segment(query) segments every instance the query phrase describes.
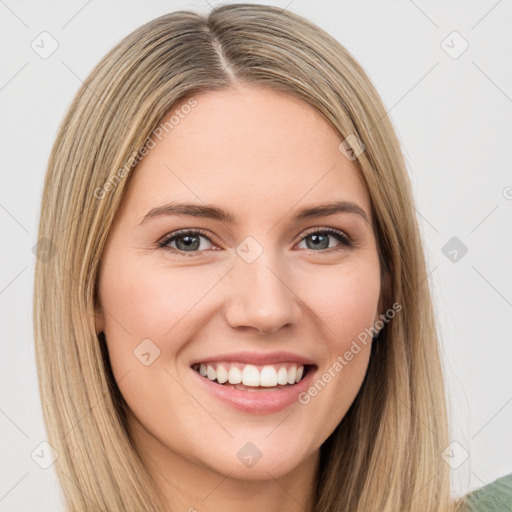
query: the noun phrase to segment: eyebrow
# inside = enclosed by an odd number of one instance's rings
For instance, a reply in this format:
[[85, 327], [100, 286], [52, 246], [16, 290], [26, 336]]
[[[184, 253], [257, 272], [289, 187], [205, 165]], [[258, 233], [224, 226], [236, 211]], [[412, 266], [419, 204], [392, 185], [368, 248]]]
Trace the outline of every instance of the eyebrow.
[[[183, 215], [205, 218], [216, 220], [226, 223], [235, 223], [235, 214], [210, 205], [201, 205], [189, 203], [170, 203], [151, 210], [146, 214], [139, 225], [143, 225], [151, 219], [164, 216]], [[314, 207], [302, 209], [295, 214], [292, 221], [329, 216], [338, 213], [350, 213], [355, 214], [363, 218], [365, 223], [369, 225], [369, 220], [365, 210], [355, 203], [348, 201], [337, 201], [337, 202], [321, 204]]]

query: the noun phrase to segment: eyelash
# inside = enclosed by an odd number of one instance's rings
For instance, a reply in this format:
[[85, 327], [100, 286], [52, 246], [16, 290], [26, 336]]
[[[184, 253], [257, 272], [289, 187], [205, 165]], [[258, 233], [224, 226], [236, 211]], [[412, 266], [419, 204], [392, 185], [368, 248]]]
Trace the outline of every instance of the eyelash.
[[[189, 230], [191, 229], [185, 229], [167, 234], [161, 241], [157, 243], [158, 248], [168, 249], [171, 252], [188, 257], [194, 257], [199, 255], [205, 250], [191, 251], [183, 251], [175, 248], [167, 247], [169, 243], [184, 235], [200, 235], [206, 238], [210, 243], [215, 244], [211, 239], [206, 232], [200, 229]], [[332, 235], [340, 242], [340, 246], [317, 251], [310, 249], [305, 249], [308, 251], [314, 253], [329, 253], [338, 250], [351, 248], [353, 247], [353, 243], [350, 238], [343, 232], [333, 228], [316, 229], [306, 232], [299, 242], [299, 243], [308, 236], [317, 233]]]

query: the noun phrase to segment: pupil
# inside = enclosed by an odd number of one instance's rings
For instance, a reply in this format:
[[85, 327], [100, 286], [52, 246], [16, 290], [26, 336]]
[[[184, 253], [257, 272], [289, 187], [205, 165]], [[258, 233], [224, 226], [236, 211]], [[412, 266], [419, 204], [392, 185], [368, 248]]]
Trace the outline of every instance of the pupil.
[[[311, 247], [309, 243], [307, 244], [309, 249], [314, 248], [319, 248], [319, 247], [323, 249], [328, 248], [329, 242], [328, 236], [324, 235], [320, 235], [314, 234], [315, 235], [310, 235], [310, 240], [314, 241], [314, 245]], [[321, 243], [317, 243], [319, 239], [324, 239], [319, 242]]]
[[[195, 236], [191, 236], [185, 235], [187, 236], [182, 236], [176, 240], [177, 245], [178, 249], [182, 250], [186, 250], [191, 248], [194, 249], [198, 249], [199, 245], [199, 237]], [[185, 244], [180, 247], [180, 240], [183, 240]]]

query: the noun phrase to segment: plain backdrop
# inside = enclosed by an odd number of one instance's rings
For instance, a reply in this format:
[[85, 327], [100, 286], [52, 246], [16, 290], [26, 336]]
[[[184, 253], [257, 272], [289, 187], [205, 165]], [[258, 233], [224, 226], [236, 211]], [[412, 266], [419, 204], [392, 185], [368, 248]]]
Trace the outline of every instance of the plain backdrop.
[[[305, 16], [333, 35], [359, 60], [382, 97], [402, 143], [413, 184], [419, 222], [426, 243], [429, 273], [439, 322], [452, 421], [452, 444], [447, 449], [446, 461], [453, 466], [454, 492], [459, 495], [488, 483], [512, 471], [512, 388], [511, 365], [512, 283], [510, 267], [512, 260], [512, 5], [510, 1], [391, 1], [277, 0], [271, 3]], [[0, 76], [1, 152], [0, 220], [2, 232], [0, 275], [1, 339], [0, 376], [0, 510], [4, 512], [63, 511], [63, 502], [53, 465], [43, 470], [30, 455], [47, 438], [42, 418], [36, 373], [32, 324], [32, 294], [40, 200], [47, 161], [59, 124], [81, 82], [105, 53], [123, 37], [148, 20], [181, 8], [207, 13], [215, 3], [210, 2], [65, 0], [48, 2], [0, 0], [1, 72]], [[41, 55], [43, 45], [48, 52], [58, 45], [51, 55]]]

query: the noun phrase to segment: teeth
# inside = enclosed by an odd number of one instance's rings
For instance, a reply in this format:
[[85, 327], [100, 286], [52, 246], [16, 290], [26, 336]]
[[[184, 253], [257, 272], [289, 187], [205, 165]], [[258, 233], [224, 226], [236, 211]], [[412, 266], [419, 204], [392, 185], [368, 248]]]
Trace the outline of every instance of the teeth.
[[212, 381], [216, 381], [221, 384], [227, 383], [235, 385], [240, 384], [250, 387], [275, 387], [278, 385], [292, 385], [299, 382], [302, 378], [304, 371], [303, 365], [292, 363], [284, 363], [273, 365], [267, 365], [258, 367], [254, 365], [246, 365], [239, 363], [217, 363], [205, 364], [203, 363], [194, 367], [202, 376], [207, 378]]
[[240, 384], [242, 381], [242, 374], [241, 370], [237, 367], [236, 366], [232, 366], [229, 371], [228, 376], [228, 380], [230, 384]]
[[242, 375], [242, 383], [246, 386], [251, 386], [258, 387], [260, 384], [260, 374], [258, 370], [255, 366], [251, 365], [246, 365], [243, 370]]
[[273, 366], [264, 366], [261, 372], [260, 377], [260, 385], [264, 387], [269, 387], [276, 386], [278, 382], [277, 381], [277, 372]]
[[216, 371], [212, 366], [208, 365], [207, 367], [207, 371], [206, 375], [209, 380], [215, 380], [216, 378]]
[[228, 379], [228, 373], [226, 369], [222, 366], [220, 364], [217, 368], [216, 373], [217, 371], [217, 381], [221, 384], [225, 383]]
[[287, 368], [281, 367], [277, 373], [277, 383], [280, 385], [284, 385], [288, 384], [288, 373], [286, 369]]
[[296, 367], [292, 367], [288, 372], [288, 384], [294, 384], [296, 381]]

